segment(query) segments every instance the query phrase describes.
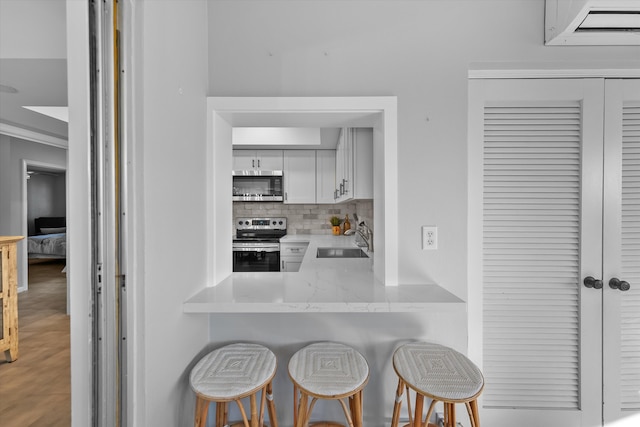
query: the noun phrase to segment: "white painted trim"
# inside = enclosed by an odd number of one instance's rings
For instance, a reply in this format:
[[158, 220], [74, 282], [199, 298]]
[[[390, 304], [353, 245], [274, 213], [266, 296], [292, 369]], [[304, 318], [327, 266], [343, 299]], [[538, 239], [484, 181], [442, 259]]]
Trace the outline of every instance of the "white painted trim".
[[[261, 114], [283, 117], [293, 115], [309, 117], [324, 115], [338, 115], [343, 114], [347, 117], [354, 117], [359, 114], [368, 117], [369, 125], [374, 128], [374, 164], [383, 166], [385, 173], [373, 174], [379, 181], [374, 182], [375, 197], [374, 202], [374, 230], [384, 230], [384, 233], [375, 234], [374, 275], [387, 286], [398, 286], [398, 206], [397, 97], [391, 96], [372, 97], [211, 97], [207, 99], [207, 140], [210, 145], [208, 149], [208, 170], [215, 171], [216, 176], [232, 175], [230, 161], [217, 161], [216, 154], [224, 155], [226, 149], [217, 148], [217, 139], [223, 139], [225, 134], [229, 134], [227, 144], [231, 145], [230, 131], [225, 130], [233, 125], [234, 118], [238, 118]], [[209, 282], [213, 287], [230, 272], [230, 262], [226, 262], [223, 254], [215, 254], [221, 242], [231, 242], [232, 227], [228, 212], [218, 212], [215, 205], [223, 205], [229, 186], [217, 188], [215, 176], [208, 176], [209, 181], [214, 183], [212, 190], [208, 192], [210, 199], [207, 204], [209, 212], [208, 237], [208, 257], [216, 262], [222, 260], [222, 265], [213, 265], [209, 273]]]
[[93, 369], [92, 360], [93, 348], [91, 318], [91, 287], [92, 277], [90, 151], [90, 119], [89, 48], [89, 2], [66, 0], [67, 44], [67, 68], [68, 80], [74, 82], [68, 88], [69, 122], [69, 139], [67, 183], [67, 220], [68, 224], [67, 249], [67, 274], [71, 295], [70, 303], [71, 353], [71, 411], [72, 427], [92, 426], [93, 389]]
[[[532, 79], [557, 78], [640, 78], [640, 62], [630, 66], [626, 66], [618, 68], [588, 68], [580, 69], [562, 68], [561, 64], [558, 68], [545, 68], [541, 66], [537, 67], [531, 64], [523, 64], [524, 67], [519, 69], [507, 67], [505, 64], [483, 64], [481, 69], [470, 69], [468, 72], [468, 79], [523, 79], [527, 78]], [[499, 66], [505, 68], [495, 68]]]
[[4, 123], [0, 123], [0, 134], [4, 134], [8, 136], [22, 139], [43, 144], [65, 149], [68, 149], [68, 144], [67, 140], [24, 129], [16, 126], [9, 125]]
[[468, 341], [468, 357], [481, 367], [483, 366], [483, 356], [482, 345], [484, 341], [483, 332], [483, 316], [482, 303], [477, 303], [483, 300], [483, 278], [482, 249], [483, 221], [482, 201], [483, 197], [483, 164], [477, 160], [482, 158], [482, 134], [484, 130], [483, 125], [483, 117], [477, 113], [483, 109], [483, 81], [468, 80], [468, 103], [467, 156], [468, 180], [467, 184], [468, 204], [467, 224], [468, 236], [467, 256], [468, 262], [467, 279]]

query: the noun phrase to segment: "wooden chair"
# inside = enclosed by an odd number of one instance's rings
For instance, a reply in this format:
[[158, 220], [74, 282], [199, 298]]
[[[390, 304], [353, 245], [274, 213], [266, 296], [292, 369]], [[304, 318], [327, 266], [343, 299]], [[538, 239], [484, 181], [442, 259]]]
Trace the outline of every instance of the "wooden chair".
[[[272, 392], [272, 381], [276, 371], [276, 357], [269, 349], [260, 345], [247, 343], [238, 343], [229, 345], [213, 351], [205, 356], [195, 365], [190, 374], [190, 384], [196, 395], [195, 422], [195, 427], [205, 427], [210, 402], [216, 402], [216, 427], [222, 427], [228, 425], [228, 402], [236, 402], [242, 416], [241, 424], [245, 427], [262, 427], [264, 423], [264, 415], [265, 401], [268, 408], [269, 419], [272, 427], [278, 427]], [[249, 397], [250, 405], [250, 416], [248, 416], [241, 399]], [[261, 393], [259, 407], [257, 401], [259, 392]]]
[[[338, 343], [328, 342], [321, 342], [304, 347], [293, 355], [288, 364], [289, 375], [294, 385], [294, 427], [304, 427], [308, 426], [314, 406], [318, 399], [338, 400], [346, 417], [349, 427], [363, 427], [363, 390], [368, 380], [369, 368], [365, 358], [358, 352], [352, 348]], [[316, 426], [342, 426], [342, 424], [323, 421], [312, 424]]]
[[[396, 394], [391, 427], [397, 427], [404, 393], [406, 388], [409, 426], [420, 427], [427, 425], [437, 402], [444, 402], [444, 427], [456, 427], [455, 403], [464, 403], [467, 409], [472, 427], [480, 427], [477, 399], [483, 390], [484, 384], [484, 378], [478, 367], [462, 354], [450, 348], [436, 344], [424, 342], [415, 342], [402, 345], [393, 353], [393, 367], [399, 378]], [[432, 400], [423, 422], [423, 410], [425, 397]], [[411, 388], [415, 393], [414, 413], [412, 414], [409, 392]]]

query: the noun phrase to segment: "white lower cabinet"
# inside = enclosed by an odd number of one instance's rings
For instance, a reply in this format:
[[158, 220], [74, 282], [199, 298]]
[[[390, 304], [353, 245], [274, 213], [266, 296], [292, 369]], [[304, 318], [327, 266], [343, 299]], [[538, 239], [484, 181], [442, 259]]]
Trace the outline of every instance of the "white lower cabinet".
[[310, 242], [280, 242], [281, 272], [295, 272], [299, 271], [303, 259], [308, 246]]

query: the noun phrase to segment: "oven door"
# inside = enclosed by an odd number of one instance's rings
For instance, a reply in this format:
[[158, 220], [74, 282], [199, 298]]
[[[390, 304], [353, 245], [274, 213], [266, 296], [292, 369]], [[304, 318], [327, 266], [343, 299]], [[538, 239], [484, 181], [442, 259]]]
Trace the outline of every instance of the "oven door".
[[280, 252], [279, 248], [261, 248], [257, 249], [243, 248], [240, 249], [234, 248], [233, 253], [233, 272], [261, 272], [280, 271]]

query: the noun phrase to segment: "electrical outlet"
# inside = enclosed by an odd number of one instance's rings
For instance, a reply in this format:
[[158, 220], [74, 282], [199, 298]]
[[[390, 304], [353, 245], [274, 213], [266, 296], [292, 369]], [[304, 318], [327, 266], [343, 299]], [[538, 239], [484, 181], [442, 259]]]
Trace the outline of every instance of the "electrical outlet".
[[436, 226], [422, 226], [422, 250], [434, 250], [438, 248], [438, 235]]

